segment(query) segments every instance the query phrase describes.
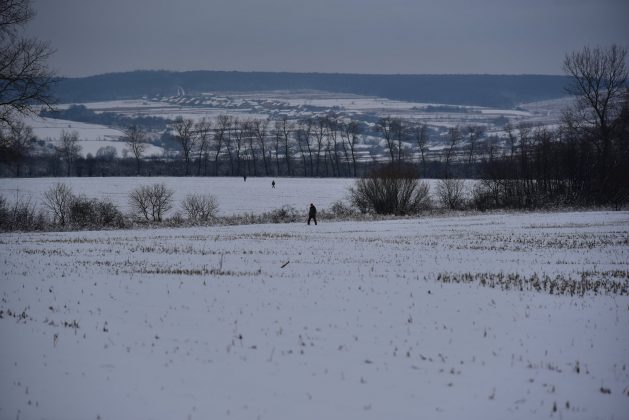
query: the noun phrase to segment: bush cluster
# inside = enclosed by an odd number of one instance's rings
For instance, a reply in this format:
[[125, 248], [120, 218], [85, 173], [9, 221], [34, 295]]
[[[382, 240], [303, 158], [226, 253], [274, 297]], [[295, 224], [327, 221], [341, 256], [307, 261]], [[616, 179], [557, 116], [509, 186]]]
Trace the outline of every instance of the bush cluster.
[[217, 217], [218, 205], [216, 198], [209, 194], [205, 195], [195, 194], [191, 194], [186, 196], [181, 205], [183, 210], [187, 216], [188, 220], [195, 222], [209, 222]]
[[71, 202], [69, 208], [69, 221], [71, 225], [81, 228], [95, 227], [94, 228], [102, 227], [121, 228], [125, 227], [125, 221], [123, 215], [120, 211], [114, 204], [107, 200], [89, 199], [84, 196], [76, 196]]
[[[202, 195], [188, 195], [181, 203], [182, 212], [177, 212], [166, 220], [167, 213], [173, 209], [173, 192], [163, 184], [145, 185], [137, 188], [129, 194], [131, 212], [125, 216], [117, 206], [107, 199], [90, 198], [83, 195], [75, 195], [67, 184], [57, 183], [43, 194], [43, 209], [38, 209], [28, 200], [19, 200], [12, 204], [4, 197], [0, 196], [0, 231], [20, 230], [25, 231], [59, 229], [84, 229], [125, 228], [140, 223], [165, 223], [169, 226], [176, 226], [206, 224], [217, 220], [218, 205], [215, 197], [210, 194]], [[286, 218], [290, 210], [281, 209], [271, 218], [278, 222]], [[298, 213], [293, 209], [292, 213]]]
[[37, 210], [30, 200], [18, 200], [11, 205], [4, 197], [0, 196], [0, 230], [5, 231], [16, 230], [29, 231], [44, 230], [48, 224], [46, 216], [41, 210]]
[[49, 210], [52, 215], [52, 224], [58, 226], [80, 228], [121, 228], [125, 227], [125, 219], [121, 211], [110, 200], [90, 199], [83, 195], [75, 195], [67, 185], [62, 183], [57, 183], [48, 190], [44, 195], [44, 206]]
[[354, 186], [350, 188], [350, 196], [351, 204], [363, 213], [404, 215], [415, 214], [430, 207], [429, 185], [419, 180], [416, 168], [395, 163], [377, 169], [371, 172], [367, 177], [358, 179]]

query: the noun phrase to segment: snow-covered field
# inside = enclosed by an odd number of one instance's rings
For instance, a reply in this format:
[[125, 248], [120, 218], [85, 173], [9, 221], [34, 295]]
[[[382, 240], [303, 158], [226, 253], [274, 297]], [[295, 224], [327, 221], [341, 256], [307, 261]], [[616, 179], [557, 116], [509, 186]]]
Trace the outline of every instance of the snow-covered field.
[[[163, 183], [174, 192], [174, 201], [176, 205], [173, 212], [178, 210], [178, 204], [189, 194], [213, 194], [218, 202], [220, 215], [232, 215], [249, 213], [258, 214], [287, 206], [291, 206], [306, 211], [310, 203], [314, 203], [320, 209], [328, 209], [331, 204], [346, 197], [348, 187], [354, 183], [354, 179], [344, 178], [282, 178], [248, 177], [246, 183], [239, 177], [117, 177], [95, 178], [0, 178], [0, 195], [14, 202], [18, 199], [29, 200], [37, 206], [41, 205], [44, 193], [52, 186], [58, 183], [66, 183], [75, 194], [83, 194], [90, 198], [108, 198], [125, 212], [129, 210], [128, 199], [129, 193], [139, 186]], [[276, 189], [272, 188], [271, 184], [274, 179], [276, 183]]]
[[[290, 178], [248, 177], [246, 183], [240, 177], [72, 177], [70, 178], [0, 178], [0, 195], [12, 202], [19, 200], [28, 201], [36, 206], [41, 206], [44, 193], [57, 183], [65, 183], [77, 195], [82, 194], [90, 198], [109, 199], [124, 212], [129, 211], [129, 193], [140, 186], [162, 183], [174, 192], [173, 198], [175, 205], [170, 215], [180, 210], [179, 205], [188, 194], [211, 194], [216, 197], [219, 207], [218, 214], [224, 216], [250, 214], [259, 214], [288, 206], [306, 211], [310, 203], [314, 203], [319, 210], [329, 210], [333, 203], [340, 200], [347, 201], [348, 189], [356, 181], [351, 178]], [[436, 195], [438, 180], [426, 179], [434, 200]], [[466, 190], [470, 193], [477, 180], [465, 180]], [[276, 189], [272, 188], [271, 184], [274, 179], [276, 183]]]
[[[51, 143], [58, 147], [63, 130], [70, 133], [77, 132], [79, 139], [79, 144], [81, 147], [79, 154], [84, 157], [91, 153], [94, 157], [100, 148], [110, 146], [115, 148], [119, 157], [123, 156], [123, 151], [129, 148], [125, 142], [120, 139], [125, 135], [120, 130], [101, 125], [35, 116], [23, 116], [22, 121], [33, 129], [33, 133], [37, 138]], [[164, 151], [161, 147], [158, 147], [149, 143], [145, 143], [143, 156], [161, 156]]]
[[[582, 213], [537, 213], [363, 222], [269, 225], [97, 232], [0, 234], [0, 419], [100, 419], [625, 419], [629, 410], [629, 296], [602, 291], [581, 295], [532, 289], [526, 279], [541, 278], [587, 281], [617, 282], [627, 288], [629, 264], [629, 212], [586, 212]], [[523, 288], [484, 287], [478, 279], [484, 278], [524, 278]], [[471, 283], [443, 283], [443, 279], [467, 278]]]

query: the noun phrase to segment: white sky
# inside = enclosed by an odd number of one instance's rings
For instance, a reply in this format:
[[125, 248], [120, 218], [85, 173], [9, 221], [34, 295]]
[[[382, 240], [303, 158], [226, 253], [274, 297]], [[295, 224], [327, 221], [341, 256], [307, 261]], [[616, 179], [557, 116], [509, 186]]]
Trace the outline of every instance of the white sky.
[[79, 76], [138, 69], [276, 71], [377, 73], [425, 73], [562, 74], [561, 65], [565, 53], [587, 46], [629, 45], [629, 0], [288, 0], [32, 0], [39, 15], [27, 27], [30, 34], [49, 41], [57, 51], [49, 63], [62, 76]]

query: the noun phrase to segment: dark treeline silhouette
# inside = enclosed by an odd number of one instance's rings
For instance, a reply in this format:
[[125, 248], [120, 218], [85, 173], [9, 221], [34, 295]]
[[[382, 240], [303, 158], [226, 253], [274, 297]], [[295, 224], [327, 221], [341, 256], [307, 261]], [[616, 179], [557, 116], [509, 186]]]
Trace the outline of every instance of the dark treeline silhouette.
[[485, 166], [486, 178], [479, 199], [483, 205], [499, 207], [538, 207], [545, 204], [574, 205], [610, 205], [620, 209], [629, 199], [629, 92], [627, 88], [628, 71], [626, 65], [627, 49], [614, 45], [608, 48], [585, 48], [567, 55], [564, 61], [564, 69], [571, 77], [571, 83], [567, 89], [576, 99], [574, 104], [565, 111], [564, 122], [559, 130], [532, 130], [521, 126], [517, 134], [509, 131], [508, 141], [510, 152], [506, 155], [488, 161]]
[[[168, 148], [163, 156], [145, 156], [147, 132], [135, 125], [126, 128], [123, 139], [127, 152], [121, 157], [113, 146], [101, 147], [96, 154], [81, 155], [78, 133], [63, 131], [56, 147], [42, 149], [43, 141], [32, 138], [31, 130], [21, 135], [16, 143], [15, 153], [5, 153], [0, 161], [0, 176], [155, 176], [289, 176], [312, 177], [360, 177], [382, 163], [409, 162], [417, 166], [422, 177], [441, 177], [449, 174], [460, 177], [474, 178], [480, 175], [480, 158], [484, 150], [482, 144], [476, 144], [474, 150], [468, 151], [465, 145], [457, 143], [444, 152], [438, 148], [431, 150], [428, 145], [435, 133], [423, 125], [398, 118], [384, 117], [377, 121], [374, 130], [363, 122], [345, 119], [332, 114], [295, 121], [284, 117], [277, 120], [243, 120], [227, 115], [221, 115], [212, 121], [203, 119], [197, 122], [179, 117], [171, 123], [172, 130], [151, 141]], [[387, 140], [384, 149], [373, 141], [373, 136], [381, 135]], [[40, 144], [39, 150], [35, 151], [33, 144]]]
[[517, 136], [512, 133], [512, 147], [498, 156], [491, 156], [482, 162], [482, 182], [475, 196], [476, 206], [480, 208], [536, 208], [550, 206], [573, 206], [610, 205], [618, 209], [625, 205], [629, 199], [629, 111], [625, 105], [625, 109], [617, 122], [611, 142], [612, 156], [602, 169], [601, 151], [596, 145], [596, 141], [589, 135], [580, 135], [566, 128], [554, 131], [542, 128], [534, 129], [527, 127], [520, 127]]
[[112, 73], [87, 77], [59, 79], [55, 85], [55, 94], [61, 103], [69, 103], [179, 95], [182, 89], [189, 94], [208, 92], [239, 92], [285, 90], [314, 90], [374, 96], [393, 99], [446, 104], [498, 107], [513, 107], [521, 103], [556, 98], [565, 96], [564, 88], [570, 79], [564, 76], [526, 75], [381, 75], [302, 73], [216, 71], [195, 71], [181, 72], [159, 71], [135, 71], [120, 73]]

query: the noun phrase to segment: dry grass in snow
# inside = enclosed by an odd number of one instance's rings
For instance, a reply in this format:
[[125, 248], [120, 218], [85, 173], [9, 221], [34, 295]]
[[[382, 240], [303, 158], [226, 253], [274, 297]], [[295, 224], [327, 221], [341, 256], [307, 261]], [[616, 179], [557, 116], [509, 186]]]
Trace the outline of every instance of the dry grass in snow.
[[[629, 213], [592, 212], [588, 213], [539, 213], [365, 222], [239, 226], [131, 231], [0, 234], [0, 418], [101, 419], [195, 419], [222, 418], [245, 419], [451, 419], [472, 418], [495, 419], [621, 419], [629, 413], [629, 299], [627, 293], [629, 262]], [[579, 289], [579, 285], [562, 287], [561, 280], [598, 282], [605, 287]], [[536, 280], [556, 280], [553, 289], [532, 286]]]

